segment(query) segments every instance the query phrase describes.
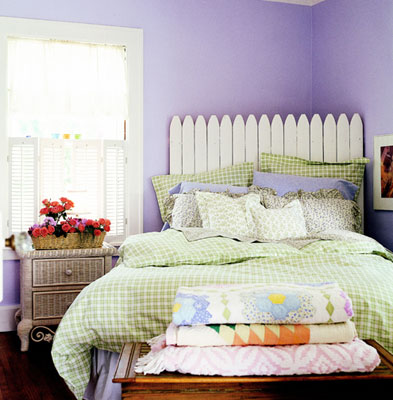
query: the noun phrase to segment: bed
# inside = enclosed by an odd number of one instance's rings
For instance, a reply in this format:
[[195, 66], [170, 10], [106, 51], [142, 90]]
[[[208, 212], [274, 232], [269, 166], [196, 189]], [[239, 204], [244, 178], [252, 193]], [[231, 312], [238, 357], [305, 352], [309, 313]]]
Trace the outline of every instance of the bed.
[[[362, 119], [355, 113], [350, 122], [344, 114], [335, 122], [331, 115], [323, 121], [316, 115], [309, 121], [304, 115], [296, 122], [293, 116], [288, 116], [284, 122], [276, 115], [271, 122], [263, 115], [258, 123], [254, 116], [248, 117], [246, 123], [239, 115], [233, 122], [226, 116], [220, 122], [213, 116], [206, 122], [202, 116], [194, 122], [191, 117], [173, 119], [170, 127], [171, 143], [170, 175], [153, 178], [161, 214], [171, 227], [162, 231], [131, 236], [122, 244], [118, 263], [112, 271], [83, 290], [68, 310], [57, 330], [52, 350], [53, 360], [58, 371], [78, 399], [120, 399], [120, 387], [111, 384], [114, 365], [123, 343], [147, 340], [164, 332], [170, 322], [173, 300], [179, 286], [195, 286], [211, 284], [295, 282], [305, 283], [336, 282], [352, 298], [355, 323], [360, 337], [375, 339], [388, 350], [393, 351], [393, 290], [393, 255], [379, 243], [361, 233], [362, 192], [361, 183], [367, 160], [363, 158]], [[331, 227], [324, 230], [314, 229], [312, 234], [290, 237], [281, 236], [291, 228], [274, 230], [273, 236], [263, 237], [265, 230], [253, 231], [256, 240], [245, 230], [218, 229], [219, 212], [210, 213], [212, 203], [220, 207], [234, 207], [231, 215], [254, 217], [240, 212], [248, 207], [249, 199], [270, 202], [274, 218], [281, 218], [282, 210], [290, 204], [301, 204], [305, 213], [304, 204], [320, 204], [328, 195], [340, 196], [334, 204], [340, 204], [327, 219], [325, 214], [312, 218], [313, 207], [310, 212], [310, 221]], [[324, 188], [318, 187], [322, 180], [308, 180], [305, 189], [317, 186], [318, 190], [304, 190], [291, 192], [294, 198], [277, 195], [278, 187], [272, 191], [255, 184], [257, 179], [269, 179], [273, 175], [272, 185], [278, 185], [279, 179], [286, 175], [335, 179]], [[190, 214], [187, 208], [176, 214], [174, 207], [178, 198], [184, 199], [181, 182], [191, 182], [189, 198], [196, 199], [203, 224], [207, 217], [212, 224], [205, 228], [185, 227], [174, 223], [175, 218]], [[336, 217], [345, 208], [340, 205], [349, 205], [352, 224], [336, 226]], [[302, 221], [295, 220], [294, 232], [298, 232]], [[290, 206], [286, 215], [298, 216]], [[202, 182], [207, 186], [206, 190], [194, 186]], [[248, 188], [246, 193], [238, 193], [241, 187]], [[215, 185], [223, 185], [226, 191], [217, 189]], [[346, 183], [345, 191], [337, 182]], [[316, 192], [320, 193], [323, 198], [314, 198]], [[248, 226], [238, 221], [236, 227]], [[235, 192], [228, 195], [233, 187]]]

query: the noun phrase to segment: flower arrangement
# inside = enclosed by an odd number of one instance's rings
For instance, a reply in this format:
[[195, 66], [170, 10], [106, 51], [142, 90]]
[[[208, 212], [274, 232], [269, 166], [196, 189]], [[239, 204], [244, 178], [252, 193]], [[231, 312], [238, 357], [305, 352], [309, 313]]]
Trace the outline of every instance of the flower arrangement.
[[[87, 234], [93, 241], [96, 237], [95, 243], [102, 243], [105, 233], [110, 231], [111, 222], [107, 219], [101, 218], [95, 220], [82, 218], [73, 218], [67, 216], [67, 211], [71, 211], [75, 204], [66, 197], [62, 197], [57, 201], [52, 201], [45, 199], [41, 202], [44, 206], [40, 211], [40, 216], [46, 216], [41, 224], [34, 224], [27, 230], [31, 237], [36, 248], [42, 248], [49, 245], [47, 240], [45, 245], [38, 245], [39, 238], [43, 242], [42, 238], [66, 238], [72, 234], [77, 234], [80, 239], [85, 238]], [[86, 245], [81, 245], [81, 239], [77, 247], [89, 247]]]

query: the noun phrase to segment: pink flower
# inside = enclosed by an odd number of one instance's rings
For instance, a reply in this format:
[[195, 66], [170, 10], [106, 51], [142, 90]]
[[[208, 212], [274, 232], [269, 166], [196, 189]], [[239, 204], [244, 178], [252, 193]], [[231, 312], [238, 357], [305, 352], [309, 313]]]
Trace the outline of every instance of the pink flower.
[[100, 236], [101, 235], [101, 231], [97, 229], [94, 230], [94, 235], [96, 236]]
[[68, 223], [64, 223], [62, 226], [62, 230], [65, 232], [68, 232], [69, 231], [71, 227]]
[[40, 228], [36, 228], [32, 231], [32, 235], [35, 237], [39, 237], [41, 234], [41, 230]]

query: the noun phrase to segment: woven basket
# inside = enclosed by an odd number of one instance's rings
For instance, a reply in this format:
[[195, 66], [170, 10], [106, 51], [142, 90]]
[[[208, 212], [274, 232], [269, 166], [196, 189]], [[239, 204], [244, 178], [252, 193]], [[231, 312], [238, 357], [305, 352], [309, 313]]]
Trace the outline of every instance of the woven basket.
[[102, 247], [106, 232], [102, 232], [100, 236], [93, 236], [89, 233], [68, 233], [66, 238], [65, 236], [57, 237], [54, 235], [48, 235], [45, 237], [32, 237], [32, 241], [35, 249], [37, 250], [52, 249], [68, 249], [91, 248], [98, 248]]

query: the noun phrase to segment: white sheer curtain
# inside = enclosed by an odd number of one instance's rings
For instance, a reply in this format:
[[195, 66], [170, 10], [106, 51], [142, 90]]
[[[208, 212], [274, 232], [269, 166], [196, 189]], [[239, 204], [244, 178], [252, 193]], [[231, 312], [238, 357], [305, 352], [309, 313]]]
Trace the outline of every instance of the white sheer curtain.
[[[116, 120], [122, 125], [127, 118], [127, 75], [125, 59], [125, 49], [121, 46], [117, 46], [49, 40], [42, 40], [18, 38], [8, 38], [8, 64], [9, 112], [10, 116], [19, 116], [20, 120], [29, 116], [35, 119], [58, 121], [62, 119], [79, 119], [79, 127], [88, 124], [88, 120], [99, 119], [101, 125]], [[50, 130], [54, 131], [53, 122]]]

